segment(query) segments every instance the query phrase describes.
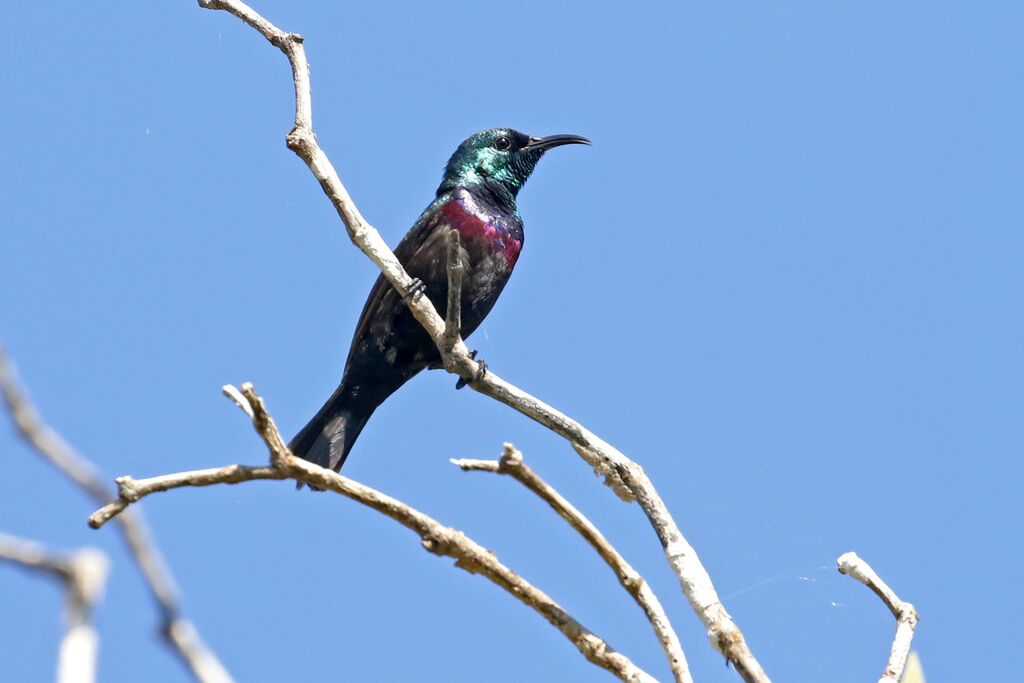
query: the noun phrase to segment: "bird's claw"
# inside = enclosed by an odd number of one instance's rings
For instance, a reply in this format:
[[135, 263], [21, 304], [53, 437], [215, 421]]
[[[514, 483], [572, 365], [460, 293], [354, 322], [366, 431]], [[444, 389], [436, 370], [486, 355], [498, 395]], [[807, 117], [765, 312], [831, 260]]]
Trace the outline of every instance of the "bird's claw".
[[426, 286], [422, 280], [418, 278], [413, 278], [405, 293], [402, 298], [403, 302], [408, 302], [417, 303], [426, 291]]
[[[456, 388], [457, 390], [461, 389], [467, 385], [479, 380], [485, 376], [488, 368], [487, 363], [482, 359], [477, 361], [477, 370], [473, 378], [468, 380], [460, 377], [456, 384]], [[477, 350], [473, 350], [469, 354], [471, 358], [475, 360], [477, 355]]]

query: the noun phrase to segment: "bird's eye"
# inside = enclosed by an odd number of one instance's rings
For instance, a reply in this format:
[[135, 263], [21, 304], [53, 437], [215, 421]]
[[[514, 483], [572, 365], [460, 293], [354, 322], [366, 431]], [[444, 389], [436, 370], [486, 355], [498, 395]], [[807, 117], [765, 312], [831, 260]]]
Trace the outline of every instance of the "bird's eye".
[[500, 136], [494, 140], [493, 145], [494, 148], [502, 151], [510, 149], [512, 144], [510, 138], [506, 136]]

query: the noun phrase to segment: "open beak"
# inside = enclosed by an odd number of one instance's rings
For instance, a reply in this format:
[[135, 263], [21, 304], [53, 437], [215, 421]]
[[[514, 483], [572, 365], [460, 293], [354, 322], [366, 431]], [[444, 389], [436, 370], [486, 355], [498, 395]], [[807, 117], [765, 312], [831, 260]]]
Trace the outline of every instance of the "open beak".
[[582, 136], [567, 134], [560, 134], [540, 138], [536, 137], [531, 137], [528, 144], [522, 148], [522, 151], [530, 151], [543, 152], [549, 149], [560, 146], [570, 144], [593, 144], [590, 140]]

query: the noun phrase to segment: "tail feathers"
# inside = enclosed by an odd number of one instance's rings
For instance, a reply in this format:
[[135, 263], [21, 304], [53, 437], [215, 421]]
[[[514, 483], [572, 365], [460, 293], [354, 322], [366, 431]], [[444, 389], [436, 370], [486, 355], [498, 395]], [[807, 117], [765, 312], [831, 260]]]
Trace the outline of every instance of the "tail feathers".
[[330, 398], [310, 421], [292, 440], [289, 447], [293, 454], [323, 467], [339, 471], [362, 430], [378, 406], [408, 379], [423, 369], [423, 365], [407, 364], [400, 368], [382, 373], [377, 369], [347, 367], [341, 383]]
[[289, 448], [294, 455], [326, 468], [339, 471], [370, 415], [363, 416], [338, 406], [339, 401], [333, 398], [317, 414], [289, 443]]
[[323, 467], [338, 471], [348, 453], [345, 438], [350, 417], [349, 413], [342, 412], [326, 418], [316, 417], [299, 432], [288, 446], [293, 454]]

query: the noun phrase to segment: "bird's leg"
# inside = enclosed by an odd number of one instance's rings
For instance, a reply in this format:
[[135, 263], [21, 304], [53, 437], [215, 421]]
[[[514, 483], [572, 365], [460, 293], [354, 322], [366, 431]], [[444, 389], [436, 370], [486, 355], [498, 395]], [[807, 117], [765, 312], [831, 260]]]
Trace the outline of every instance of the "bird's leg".
[[[487, 363], [481, 359], [477, 361], [477, 370], [473, 378], [469, 380], [460, 377], [456, 384], [456, 389], [458, 390], [473, 382], [480, 380], [485, 376], [488, 368]], [[477, 355], [477, 350], [472, 350], [469, 355], [475, 360]]]
[[426, 286], [422, 280], [414, 277], [401, 300], [404, 302], [410, 302], [414, 303], [418, 302], [426, 290]]

